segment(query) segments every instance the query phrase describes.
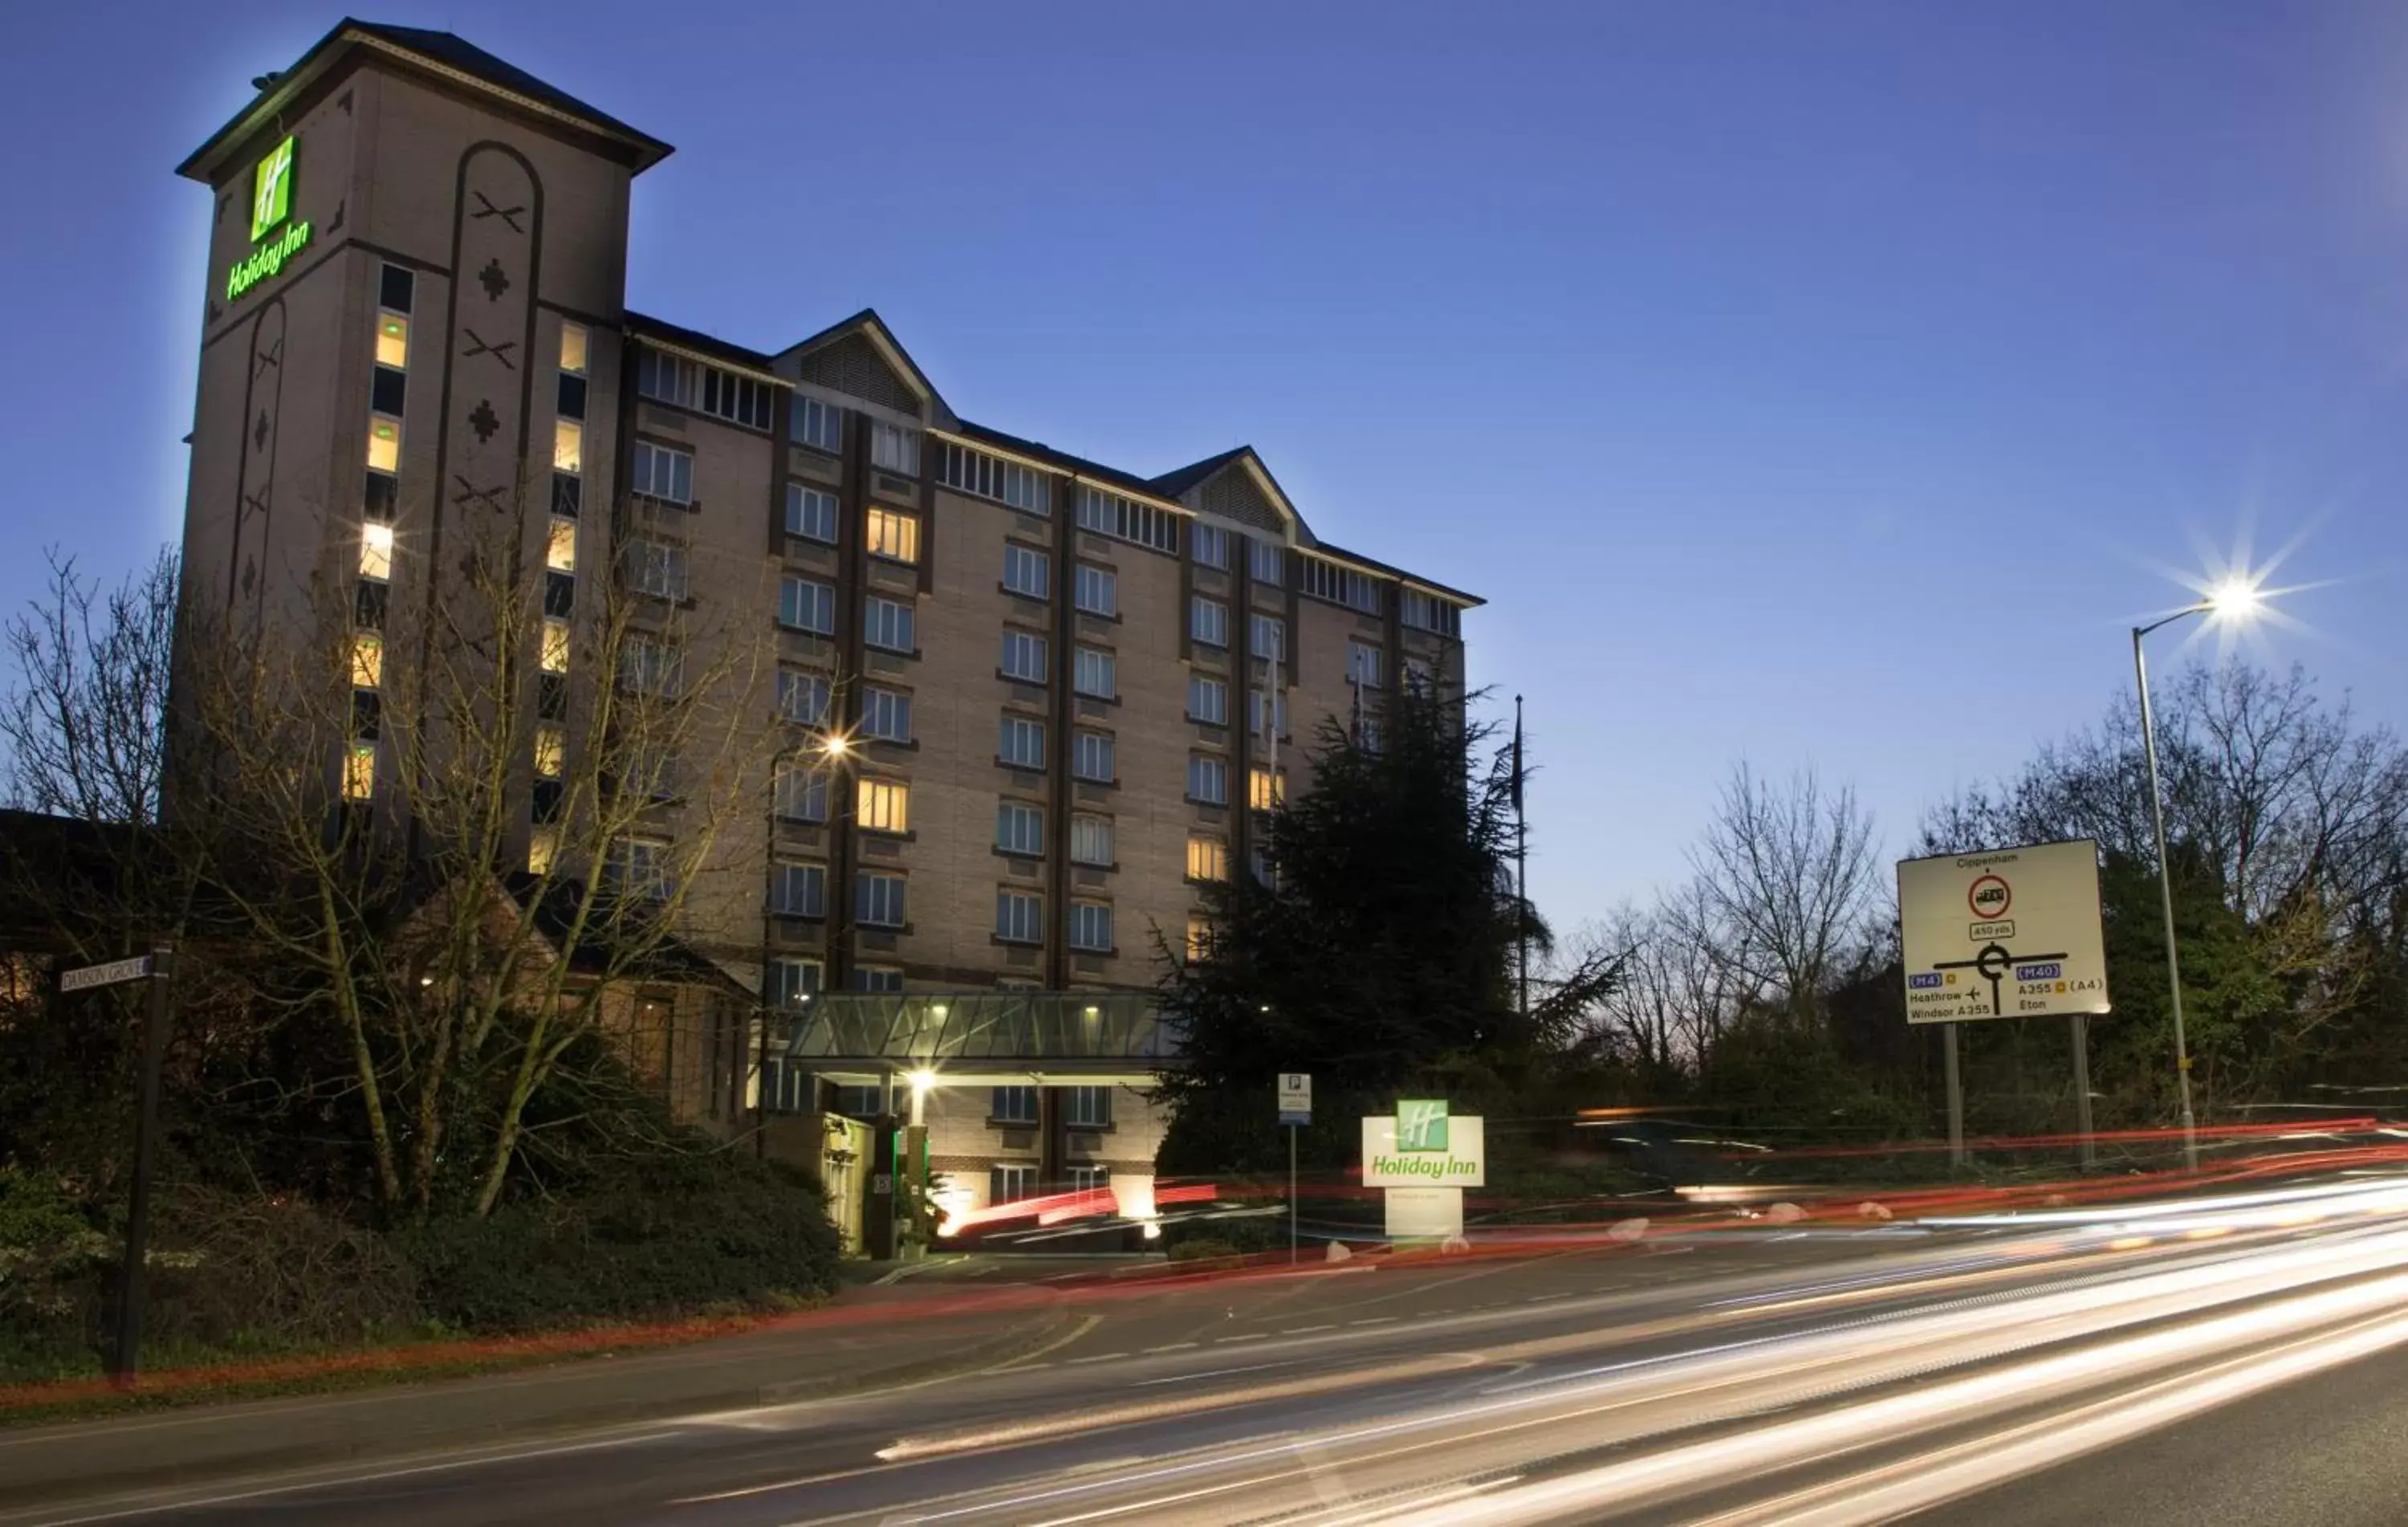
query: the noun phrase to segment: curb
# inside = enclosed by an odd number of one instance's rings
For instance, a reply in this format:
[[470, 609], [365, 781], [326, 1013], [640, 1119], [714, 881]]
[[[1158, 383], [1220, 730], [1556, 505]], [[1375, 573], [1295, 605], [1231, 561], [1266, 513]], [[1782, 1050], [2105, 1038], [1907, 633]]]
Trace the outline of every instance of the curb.
[[[424, 1426], [397, 1430], [364, 1422], [357, 1436], [316, 1442], [233, 1442], [212, 1454], [179, 1462], [147, 1463], [121, 1457], [71, 1464], [46, 1477], [26, 1477], [26, 1463], [38, 1468], [47, 1449], [31, 1448], [32, 1458], [11, 1461], [10, 1477], [0, 1483], [0, 1511], [9, 1512], [146, 1489], [227, 1479], [238, 1476], [361, 1460], [408, 1457], [467, 1441], [520, 1440], [707, 1412], [845, 1397], [963, 1375], [1010, 1361], [1045, 1345], [1075, 1321], [1071, 1310], [1057, 1305], [1016, 1323], [992, 1337], [935, 1357], [864, 1372], [816, 1374], [810, 1377], [737, 1385], [652, 1398], [633, 1397], [569, 1405], [517, 1419], [477, 1417], [449, 1422], [440, 1410]], [[39, 1439], [45, 1427], [18, 1432], [14, 1440]], [[140, 1444], [129, 1441], [122, 1452], [139, 1452]], [[107, 1428], [112, 1421], [68, 1423]]]

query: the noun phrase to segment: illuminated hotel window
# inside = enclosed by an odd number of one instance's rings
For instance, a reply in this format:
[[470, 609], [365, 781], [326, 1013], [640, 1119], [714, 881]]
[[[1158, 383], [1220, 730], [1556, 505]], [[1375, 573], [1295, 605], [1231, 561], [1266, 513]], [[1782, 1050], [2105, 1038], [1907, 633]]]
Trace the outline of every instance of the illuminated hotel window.
[[1216, 839], [1192, 836], [1188, 841], [1186, 854], [1186, 878], [1197, 881], [1220, 881], [1227, 878], [1227, 852], [1226, 844]]
[[554, 517], [550, 523], [547, 551], [547, 566], [552, 569], [566, 572], [575, 570], [577, 522]]
[[355, 687], [374, 689], [380, 685], [383, 645], [381, 636], [369, 632], [354, 633], [351, 644], [351, 670], [352, 683]]
[[905, 563], [917, 562], [919, 522], [915, 516], [872, 506], [867, 514], [867, 548], [871, 555]]
[[901, 834], [909, 830], [909, 785], [901, 782], [863, 778], [857, 784], [856, 820], [863, 829]]
[[573, 324], [564, 324], [561, 331], [560, 370], [575, 374], [582, 374], [588, 369], [588, 332], [583, 325]]
[[1249, 798], [1252, 810], [1268, 811], [1284, 802], [1284, 772], [1275, 776], [1268, 770], [1255, 769], [1250, 771]]
[[569, 473], [581, 473], [582, 429], [580, 425], [566, 419], [555, 421], [555, 440], [552, 465], [555, 470]]
[[1185, 947], [1186, 959], [1192, 963], [1209, 959], [1212, 955], [1213, 940], [1211, 925], [1208, 919], [1191, 915], [1186, 922]]
[[362, 526], [362, 546], [359, 570], [361, 577], [386, 582], [391, 576], [394, 538], [393, 528], [387, 525], [368, 523]]
[[346, 756], [344, 768], [343, 789], [346, 799], [356, 801], [370, 800], [374, 792], [376, 770], [376, 748], [374, 743], [359, 742], [351, 745]]
[[407, 318], [397, 313], [388, 311], [379, 313], [375, 358], [379, 365], [398, 368], [407, 367], [409, 324]]
[[558, 856], [560, 830], [556, 826], [535, 827], [530, 832], [527, 864], [529, 872], [539, 875], [550, 873]]
[[542, 779], [559, 779], [564, 772], [566, 742], [564, 730], [556, 726], [539, 726], [535, 729], [533, 754], [535, 772]]
[[380, 415], [372, 418], [367, 446], [366, 464], [370, 468], [390, 473], [397, 471], [401, 425], [398, 419]]
[[544, 622], [540, 641], [540, 666], [543, 672], [550, 674], [565, 674], [568, 670], [571, 637], [566, 621], [548, 620]]

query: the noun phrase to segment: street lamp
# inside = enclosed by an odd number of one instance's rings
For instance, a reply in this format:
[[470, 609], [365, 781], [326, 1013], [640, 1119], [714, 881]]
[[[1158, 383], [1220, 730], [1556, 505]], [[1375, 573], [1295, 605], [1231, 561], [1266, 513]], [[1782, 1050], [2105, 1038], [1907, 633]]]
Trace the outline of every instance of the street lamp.
[[[851, 733], [841, 728], [830, 727], [810, 733], [777, 753], [771, 760], [771, 785], [765, 833], [765, 855], [774, 872], [779, 820], [778, 777], [792, 760], [813, 757], [831, 769], [842, 768], [855, 748]], [[773, 947], [777, 911], [765, 887], [763, 943], [763, 985], [757, 1042], [754, 1133], [756, 1156], [766, 1158], [771, 1012], [791, 1010], [774, 1008], [767, 1001], [767, 975]], [[792, 993], [787, 1000], [796, 1008], [809, 1006], [810, 993]]]
[[2147, 634], [2192, 615], [2204, 615], [2212, 621], [2242, 622], [2253, 616], [2263, 603], [2257, 581], [2238, 576], [2227, 578], [2201, 600], [2147, 625], [2132, 628], [2131, 637], [2161, 895], [2186, 1165], [2193, 1173], [2200, 1165], [2185, 1024], [2172, 878], [2151, 700], [2143, 641]]

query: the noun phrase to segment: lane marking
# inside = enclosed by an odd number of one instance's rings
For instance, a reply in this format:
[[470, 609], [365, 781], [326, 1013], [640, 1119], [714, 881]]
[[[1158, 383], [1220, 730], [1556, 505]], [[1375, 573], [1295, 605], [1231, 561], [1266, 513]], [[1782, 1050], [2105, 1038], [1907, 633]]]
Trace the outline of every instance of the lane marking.
[[1252, 1333], [1216, 1338], [1213, 1345], [1228, 1345], [1269, 1339], [1269, 1333]]
[[1066, 1360], [1064, 1366], [1080, 1365], [1110, 1361], [1127, 1356], [1127, 1353], [1114, 1352]]
[[1172, 1376], [1140, 1381], [1131, 1387], [1152, 1387], [1261, 1371], [1295, 1365], [1304, 1360], [1288, 1360], [1277, 1361]]
[[1336, 1323], [1327, 1323], [1309, 1326], [1284, 1329], [1279, 1334], [1287, 1335], [1310, 1333], [1338, 1329]]
[[1192, 1349], [1199, 1346], [1195, 1340], [1150, 1347], [1141, 1350], [1147, 1354], [1154, 1354]]
[[1347, 1323], [1352, 1327], [1357, 1327], [1398, 1322], [1400, 1317], [1389, 1316], [1383, 1317], [1358, 1318]]

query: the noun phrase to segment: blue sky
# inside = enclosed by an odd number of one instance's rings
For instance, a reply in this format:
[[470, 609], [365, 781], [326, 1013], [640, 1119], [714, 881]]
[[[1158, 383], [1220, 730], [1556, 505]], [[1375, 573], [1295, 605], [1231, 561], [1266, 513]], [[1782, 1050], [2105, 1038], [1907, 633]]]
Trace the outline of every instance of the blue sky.
[[[2315, 583], [2259, 655], [2303, 663], [2374, 721], [2408, 723], [2408, 11], [2393, 6], [1764, 4], [1020, 6], [424, 5], [395, 2], [370, 18], [452, 29], [679, 147], [636, 186], [631, 304], [737, 341], [772, 349], [867, 304], [880, 308], [958, 410], [997, 426], [1146, 472], [1251, 440], [1328, 539], [1485, 595], [1469, 624], [1474, 680], [1530, 698], [1534, 891], [1564, 925], [1671, 880], [1732, 759], [1855, 781], [1899, 848], [1924, 805], [2095, 715], [2129, 678], [2125, 627], [2183, 597], [2165, 571], [2297, 542], [2276, 583]], [[0, 604], [29, 596], [46, 543], [114, 575], [179, 527], [209, 199], [171, 166], [340, 14], [275, 4], [9, 6], [0, 17], [0, 122], [22, 148], [0, 262], [14, 306], [0, 411], [11, 490], [0, 520]]]

